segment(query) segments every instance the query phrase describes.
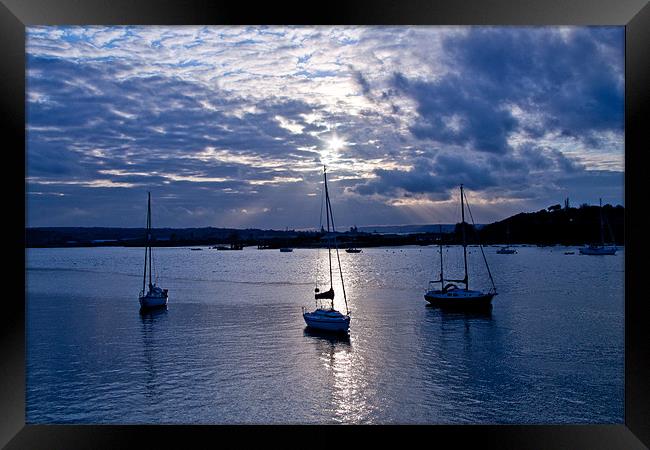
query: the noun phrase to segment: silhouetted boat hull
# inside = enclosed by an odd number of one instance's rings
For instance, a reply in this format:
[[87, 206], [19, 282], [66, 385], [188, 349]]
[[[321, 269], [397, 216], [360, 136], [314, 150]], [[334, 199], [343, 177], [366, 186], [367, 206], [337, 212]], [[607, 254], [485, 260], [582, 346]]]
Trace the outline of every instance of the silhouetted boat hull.
[[427, 292], [424, 297], [431, 305], [446, 309], [456, 309], [458, 310], [490, 308], [493, 297], [497, 294], [493, 293], [485, 293], [478, 291], [458, 289], [447, 291], [436, 290]]
[[234, 243], [229, 246], [223, 245], [218, 245], [211, 248], [221, 251], [234, 250], [243, 250], [243, 244], [238, 244]]
[[615, 255], [618, 248], [614, 247], [592, 246], [588, 246], [590, 247], [579, 248], [580, 254], [589, 255]]
[[139, 298], [141, 309], [152, 309], [164, 307], [167, 305], [168, 299], [168, 293], [167, 289], [162, 289], [156, 286], [153, 286], [154, 292], [151, 291], [146, 294], [148, 295], [141, 295]]

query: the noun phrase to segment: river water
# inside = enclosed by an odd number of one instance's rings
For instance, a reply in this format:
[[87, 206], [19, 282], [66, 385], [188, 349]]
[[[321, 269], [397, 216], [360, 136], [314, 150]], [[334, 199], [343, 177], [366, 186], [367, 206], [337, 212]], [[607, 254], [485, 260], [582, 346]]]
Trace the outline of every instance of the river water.
[[[516, 255], [498, 255], [494, 246], [484, 249], [499, 292], [488, 314], [446, 313], [428, 306], [423, 297], [428, 280], [438, 277], [438, 246], [367, 248], [361, 254], [339, 254], [352, 318], [348, 340], [307, 332], [300, 307], [314, 308], [313, 292], [317, 278], [325, 289], [327, 250], [295, 249], [292, 253], [248, 248], [241, 251], [193, 250], [186, 248], [153, 249], [161, 286], [170, 290], [168, 310], [141, 316], [137, 297], [142, 285], [144, 250], [139, 248], [26, 249], [27, 423], [167, 424], [312, 423], [424, 423], [428, 424], [577, 423], [624, 423], [624, 249], [615, 256], [584, 256], [565, 247], [519, 247]], [[478, 248], [470, 247], [470, 288], [489, 288], [489, 282]], [[445, 275], [463, 277], [460, 247], [445, 247]], [[341, 287], [336, 281], [336, 308], [345, 310]]]

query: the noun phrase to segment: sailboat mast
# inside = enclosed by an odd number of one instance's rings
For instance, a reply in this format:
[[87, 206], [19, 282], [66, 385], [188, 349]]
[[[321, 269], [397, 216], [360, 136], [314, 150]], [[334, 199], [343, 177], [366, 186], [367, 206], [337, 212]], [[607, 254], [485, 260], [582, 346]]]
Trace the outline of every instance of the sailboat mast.
[[604, 234], [603, 215], [602, 210], [602, 198], [599, 198], [599, 207], [600, 229], [601, 239], [601, 243], [603, 246], [605, 245]]
[[[341, 285], [346, 308], [346, 313], [349, 313], [349, 308], [347, 303], [347, 299], [341, 265], [340, 256], [338, 246], [336, 242], [336, 236], [334, 236], [335, 249], [339, 270], [341, 281]], [[325, 177], [326, 195], [326, 208], [329, 213], [329, 218], [331, 221], [332, 229], [331, 227], [332, 233], [336, 233], [331, 202], [329, 196], [326, 180]], [[333, 288], [332, 274], [331, 261], [331, 255], [330, 257], [330, 280]], [[332, 298], [331, 304], [331, 308], [334, 309], [334, 299]]]
[[[326, 168], [324, 165], [324, 181], [326, 201], [326, 213], [327, 229], [328, 237], [327, 241], [328, 245], [329, 272], [330, 276], [330, 287], [333, 288], [333, 276], [332, 267], [331, 244], [331, 237], [329, 236], [330, 232], [330, 205], [326, 174]], [[333, 307], [333, 298], [332, 300], [332, 309]]]
[[[334, 237], [336, 255], [338, 264], [341, 281], [341, 285], [346, 308], [346, 313], [349, 313], [349, 307], [348, 309], [347, 299], [342, 271], [342, 269], [339, 252], [338, 245], [336, 242], [336, 237]], [[332, 222], [332, 232], [334, 233], [336, 232], [334, 223], [333, 214], [331, 206], [331, 202], [328, 201], [328, 205]], [[332, 300], [332, 310], [334, 307], [333, 298]]]
[[[146, 281], [147, 268], [148, 256], [148, 244], [149, 222], [149, 212], [147, 215], [147, 222], [145, 236], [145, 254], [144, 265], [143, 282], [143, 286], [142, 290], [144, 296], [145, 293]], [[150, 192], [149, 194], [149, 200], [150, 198]]]
[[441, 290], [444, 289], [443, 265], [443, 255], [442, 234], [442, 228], [440, 224], [439, 227], [439, 240], [440, 262], [440, 274]]
[[464, 259], [464, 269], [465, 273], [464, 277], [464, 281], [466, 289], [469, 289], [468, 282], [467, 255], [466, 235], [465, 230], [464, 207], [464, 199], [463, 186], [461, 183], [460, 187], [461, 199], [461, 218], [462, 240]]
[[151, 290], [152, 282], [152, 266], [151, 259], [152, 261], [151, 248], [151, 210], [150, 191], [148, 194], [148, 210], [147, 233], [147, 241], [149, 253], [149, 287]]

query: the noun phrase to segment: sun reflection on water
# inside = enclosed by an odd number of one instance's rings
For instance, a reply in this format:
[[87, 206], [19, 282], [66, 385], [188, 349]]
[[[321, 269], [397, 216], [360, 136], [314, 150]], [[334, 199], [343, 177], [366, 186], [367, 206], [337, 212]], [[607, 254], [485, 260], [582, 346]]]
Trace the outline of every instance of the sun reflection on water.
[[368, 422], [372, 408], [366, 398], [366, 387], [359, 376], [359, 371], [363, 371], [364, 363], [359, 353], [354, 351], [351, 337], [347, 335], [337, 335], [314, 331], [306, 328], [304, 332], [305, 336], [310, 337], [315, 345], [316, 350], [323, 369], [323, 376], [329, 386], [329, 404], [322, 406], [327, 409], [335, 423], [363, 423]]

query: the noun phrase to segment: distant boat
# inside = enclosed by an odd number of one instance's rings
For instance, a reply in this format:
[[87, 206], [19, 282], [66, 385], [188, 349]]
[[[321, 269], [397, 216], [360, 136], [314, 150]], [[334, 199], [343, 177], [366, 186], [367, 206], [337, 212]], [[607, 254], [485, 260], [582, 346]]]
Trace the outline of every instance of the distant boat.
[[350, 247], [345, 250], [348, 253], [361, 253], [362, 251], [361, 249], [355, 248]]
[[496, 251], [497, 254], [513, 254], [517, 253], [517, 250], [509, 246], [509, 234], [510, 234], [508, 225], [506, 225], [506, 246], [501, 248]]
[[[342, 332], [347, 333], [349, 330], [350, 319], [338, 249], [336, 242], [335, 230], [331, 206], [327, 184], [326, 171], [324, 166], [324, 179], [325, 205], [327, 224], [327, 241], [329, 265], [329, 275], [330, 289], [322, 293], [318, 287], [315, 288], [316, 309], [312, 312], [306, 312], [303, 306], [303, 317], [308, 327], [315, 329], [332, 332]], [[334, 308], [334, 301], [335, 293], [333, 287], [332, 254], [332, 246], [334, 246], [338, 263], [342, 289], [346, 307], [346, 314], [343, 314]], [[330, 303], [327, 307], [319, 306], [318, 300], [329, 299]], [[330, 234], [330, 223], [332, 232]]]
[[604, 223], [602, 211], [602, 199], [599, 199], [599, 204], [600, 232], [601, 242], [592, 244], [579, 249], [580, 254], [589, 255], [615, 255], [617, 250], [617, 246], [606, 246], [604, 238]]
[[[165, 307], [168, 301], [168, 289], [164, 289], [158, 286], [152, 281], [153, 263], [151, 241], [151, 197], [148, 192], [148, 203], [146, 237], [145, 258], [142, 290], [139, 295], [139, 302], [142, 310]], [[145, 295], [147, 272], [149, 277], [148, 289]]]
[[189, 250], [194, 251], [200, 251], [204, 249], [200, 248], [192, 248]]
[[233, 243], [229, 246], [223, 245], [219, 245], [212, 247], [213, 249], [216, 248], [216, 249], [221, 251], [228, 250], [243, 250], [243, 244], [235, 243]]
[[564, 254], [567, 255], [572, 255], [576, 253], [573, 251], [565, 251]]
[[[429, 288], [424, 297], [430, 304], [441, 308], [456, 309], [468, 309], [487, 308], [491, 306], [491, 302], [494, 296], [497, 295], [496, 288], [483, 249], [482, 245], [478, 244], [492, 284], [492, 288], [487, 292], [469, 289], [467, 250], [465, 231], [466, 226], [464, 212], [464, 204], [465, 196], [463, 190], [463, 185], [460, 186], [462, 243], [463, 248], [464, 264], [464, 277], [461, 279], [444, 279], [442, 241], [439, 242], [440, 262], [440, 279], [429, 282]], [[434, 287], [435, 283], [440, 283], [440, 290]], [[455, 283], [462, 283], [464, 287], [458, 287]], [[471, 211], [468, 207], [471, 217]]]

